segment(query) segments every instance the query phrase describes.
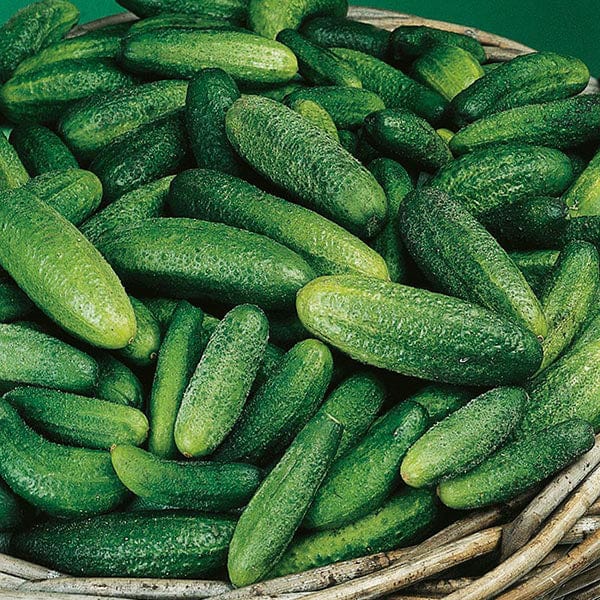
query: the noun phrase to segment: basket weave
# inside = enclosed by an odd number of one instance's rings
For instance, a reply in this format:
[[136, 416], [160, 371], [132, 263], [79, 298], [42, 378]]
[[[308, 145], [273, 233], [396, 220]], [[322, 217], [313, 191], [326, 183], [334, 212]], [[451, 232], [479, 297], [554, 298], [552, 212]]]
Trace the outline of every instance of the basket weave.
[[[142, 600], [208, 598], [219, 600], [252, 600], [259, 597], [286, 600], [368, 600], [386, 596], [395, 600], [484, 600], [495, 598], [502, 600], [591, 600], [600, 599], [600, 434], [593, 448], [544, 487], [504, 505], [466, 515], [419, 545], [351, 560], [234, 590], [228, 583], [217, 581], [116, 578], [79, 578], [65, 575], [0, 553], [0, 600]], [[470, 35], [482, 43], [490, 60], [503, 61], [535, 51], [520, 43], [476, 29], [395, 12], [351, 6], [349, 17], [390, 30], [400, 25], [424, 25]], [[132, 21], [137, 18], [129, 13], [122, 13], [73, 28], [69, 36], [74, 37], [108, 24]], [[472, 565], [486, 566], [488, 572], [477, 577], [455, 575], [467, 560]], [[592, 78], [586, 92], [599, 92], [598, 80]]]

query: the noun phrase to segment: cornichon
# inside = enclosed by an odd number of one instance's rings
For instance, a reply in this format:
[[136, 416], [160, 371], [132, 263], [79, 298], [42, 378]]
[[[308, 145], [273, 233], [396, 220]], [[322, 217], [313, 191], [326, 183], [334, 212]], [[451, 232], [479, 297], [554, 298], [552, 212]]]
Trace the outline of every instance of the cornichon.
[[0, 277], [0, 322], [3, 323], [13, 321], [20, 320], [30, 315], [34, 309], [33, 303], [28, 298], [9, 277]]
[[209, 0], [199, 3], [186, 0], [119, 0], [119, 4], [140, 17], [159, 16], [165, 13], [176, 13], [188, 16], [210, 17], [214, 19], [240, 24], [244, 24], [247, 17], [247, 3], [243, 0]]
[[586, 166], [583, 171], [563, 196], [563, 200], [569, 208], [570, 215], [573, 217], [596, 216], [600, 215], [600, 152], [598, 152]]
[[463, 406], [476, 396], [474, 389], [444, 384], [430, 384], [421, 389], [417, 392], [409, 397], [410, 400], [419, 404], [426, 410], [429, 416], [431, 423], [435, 424], [454, 412]]
[[104, 400], [118, 404], [129, 406], [142, 410], [144, 403], [144, 392], [142, 384], [136, 375], [124, 364], [116, 359], [108, 352], [102, 352], [95, 355], [99, 368], [98, 382], [95, 391], [95, 395]]
[[313, 124], [327, 133], [334, 141], [339, 141], [339, 136], [336, 125], [331, 116], [321, 105], [312, 100], [302, 99], [299, 99], [288, 102], [288, 106]]
[[29, 175], [25, 167], [21, 161], [15, 149], [3, 134], [0, 138], [0, 190], [18, 188], [25, 184], [29, 179]]
[[14, 529], [22, 524], [24, 517], [24, 512], [22, 503], [4, 482], [0, 481], [0, 531], [5, 531]]
[[155, 362], [161, 341], [161, 334], [160, 327], [151, 311], [147, 308], [143, 302], [129, 295], [130, 301], [134, 311], [137, 326], [135, 335], [125, 347], [119, 351], [119, 356], [131, 364], [138, 367], [149, 367]]

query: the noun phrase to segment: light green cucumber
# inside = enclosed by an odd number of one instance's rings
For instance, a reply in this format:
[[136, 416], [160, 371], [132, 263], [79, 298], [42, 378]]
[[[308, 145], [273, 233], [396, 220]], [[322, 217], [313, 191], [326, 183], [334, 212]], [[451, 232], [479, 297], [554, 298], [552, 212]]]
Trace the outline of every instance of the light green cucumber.
[[448, 144], [454, 135], [455, 134], [452, 130], [445, 128], [439, 128], [435, 130], [441, 138]]
[[330, 114], [319, 104], [311, 100], [302, 99], [298, 99], [288, 103], [289, 107], [309, 121], [314, 125], [326, 132], [334, 141], [339, 141], [339, 135], [335, 124]]
[[126, 361], [137, 367], [147, 367], [153, 364], [156, 360], [161, 341], [161, 333], [159, 325], [151, 311], [139, 300], [131, 296], [128, 296], [134, 311], [137, 327], [136, 334], [124, 348], [119, 351], [119, 356]]
[[441, 384], [431, 384], [424, 387], [414, 394], [409, 397], [410, 401], [420, 404], [427, 412], [431, 423], [434, 424], [440, 421], [460, 408], [473, 399], [476, 394], [472, 389], [456, 386]]
[[208, 17], [238, 24], [244, 24], [247, 16], [247, 3], [243, 0], [208, 0], [201, 3], [188, 0], [119, 0], [119, 4], [140, 17], [146, 17], [158, 15], [165, 13], [177, 13], [193, 17]]
[[600, 152], [597, 152], [590, 162], [563, 196], [563, 200], [569, 208], [570, 215], [573, 217], [590, 216], [596, 216], [600, 215]]
[[515, 251], [508, 253], [513, 261], [521, 271], [527, 281], [538, 297], [542, 294], [547, 279], [559, 255], [559, 251], [555, 250], [535, 250], [531, 251]]
[[16, 284], [7, 277], [0, 278], [0, 322], [4, 323], [23, 319], [30, 315], [34, 310], [34, 306], [29, 299]]
[[144, 403], [144, 392], [142, 384], [136, 375], [124, 364], [116, 359], [108, 352], [97, 353], [96, 358], [98, 363], [99, 371], [98, 382], [94, 394], [97, 397], [107, 401], [128, 406], [142, 410]]
[[25, 167], [21, 161], [16, 150], [4, 135], [0, 135], [0, 190], [17, 188], [25, 184], [29, 179], [29, 175]]

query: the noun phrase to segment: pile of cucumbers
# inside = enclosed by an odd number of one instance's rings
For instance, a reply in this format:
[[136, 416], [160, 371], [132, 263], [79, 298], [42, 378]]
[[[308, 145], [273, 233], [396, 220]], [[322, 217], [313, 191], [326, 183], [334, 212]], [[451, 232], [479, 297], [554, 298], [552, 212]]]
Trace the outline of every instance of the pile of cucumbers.
[[600, 427], [600, 94], [584, 93], [591, 74], [580, 60], [546, 51], [500, 63], [489, 62], [477, 39], [432, 28], [402, 26], [391, 32], [347, 19], [346, 0], [117, 0], [140, 18], [66, 36], [80, 16], [68, 0], [42, 0], [26, 6], [0, 28], [0, 111], [12, 131], [0, 146], [0, 551], [81, 576], [227, 577], [235, 587], [417, 542], [466, 511], [508, 501], [542, 483], [592, 447]]

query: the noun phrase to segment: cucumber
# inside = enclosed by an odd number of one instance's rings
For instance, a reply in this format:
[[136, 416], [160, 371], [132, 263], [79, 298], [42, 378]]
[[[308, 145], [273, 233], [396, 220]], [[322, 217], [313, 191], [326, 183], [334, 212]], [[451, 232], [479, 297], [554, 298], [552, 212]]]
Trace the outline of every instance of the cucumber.
[[335, 48], [334, 52], [340, 57], [350, 63], [361, 80], [364, 88], [376, 93], [383, 101], [387, 108], [402, 108], [410, 110], [433, 124], [440, 120], [446, 108], [447, 102], [442, 96], [412, 79], [397, 69], [379, 59], [355, 50], [344, 48]]
[[442, 168], [430, 182], [431, 186], [441, 189], [462, 202], [469, 211], [486, 225], [488, 216], [494, 210], [527, 197], [546, 195], [559, 195], [571, 184], [573, 177], [572, 164], [568, 157], [558, 150], [534, 146], [511, 144], [480, 149], [461, 157]]
[[8, 191], [0, 195], [0, 263], [35, 304], [66, 331], [93, 345], [109, 349], [123, 348], [136, 333], [135, 316], [129, 300], [117, 276], [95, 248], [83, 237], [79, 231], [55, 210], [24, 189]]
[[0, 475], [13, 491], [35, 507], [52, 516], [72, 518], [97, 514], [114, 509], [125, 499], [127, 492], [114, 473], [108, 452], [60, 445], [47, 440], [28, 427], [15, 410], [3, 400], [0, 404], [0, 438], [3, 450], [0, 460]]
[[538, 296], [542, 293], [546, 280], [557, 260], [559, 252], [555, 250], [534, 250], [532, 251], [509, 252], [509, 256], [521, 271], [529, 284]]
[[453, 197], [436, 188], [423, 188], [409, 194], [401, 204], [399, 215], [399, 230], [405, 245], [422, 272], [436, 287], [449, 294], [481, 305], [529, 329], [541, 339], [547, 334], [548, 326], [541, 305], [520, 271], [500, 245], [476, 219]]
[[32, 71], [15, 75], [0, 88], [0, 111], [14, 123], [31, 122], [47, 123], [56, 121], [77, 102], [93, 94], [111, 92], [134, 83], [133, 77], [121, 71], [110, 59], [74, 59], [46, 65]]
[[296, 291], [314, 277], [313, 270], [298, 254], [264, 236], [216, 223], [180, 218], [149, 219], [109, 232], [98, 242], [98, 246], [123, 279], [130, 284], [144, 287], [158, 293], [185, 298], [205, 297], [232, 304], [251, 302], [267, 309], [284, 309], [293, 305]]
[[123, 46], [122, 61], [124, 67], [133, 72], [152, 75], [163, 78], [191, 78], [204, 68], [220, 68], [233, 77], [238, 83], [253, 84], [274, 84], [287, 82], [296, 74], [298, 67], [296, 57], [287, 47], [280, 43], [243, 30], [235, 31], [217, 28], [200, 30], [164, 29], [148, 32], [140, 32], [127, 37]]
[[[145, 297], [141, 299], [154, 316], [161, 330], [161, 335], [163, 338], [170, 325], [171, 321], [180, 302], [177, 300], [169, 298], [153, 298]], [[218, 322], [218, 318], [214, 320]]]
[[142, 127], [180, 111], [184, 107], [188, 85], [187, 81], [171, 80], [163, 80], [127, 87], [104, 94], [96, 94], [77, 104], [61, 118], [58, 127], [59, 132], [76, 155], [85, 160], [93, 158], [104, 148], [121, 136], [128, 134]]
[[110, 201], [142, 186], [177, 172], [185, 163], [188, 153], [188, 142], [182, 124], [177, 116], [172, 116], [157, 122], [151, 123], [118, 138], [106, 147], [104, 151], [97, 155], [89, 169], [97, 174], [103, 185], [105, 199]]
[[270, 0], [250, 0], [248, 9], [250, 29], [267, 38], [275, 38], [279, 32], [285, 29], [296, 29], [308, 18], [322, 15], [340, 17], [345, 17], [348, 10], [348, 0], [286, 0], [282, 1]]
[[401, 470], [402, 479], [411, 486], [418, 488], [434, 485], [443, 479], [451, 478], [470, 470], [483, 461], [501, 446], [509, 437], [522, 417], [527, 396], [523, 388], [509, 387], [494, 388], [482, 394], [437, 423], [412, 445], [402, 461]]
[[392, 109], [385, 109], [368, 115], [365, 119], [364, 127], [369, 143], [377, 150], [390, 157], [399, 161], [403, 161], [425, 171], [434, 172], [453, 160], [447, 145], [427, 121], [408, 110]]
[[308, 330], [357, 361], [403, 374], [445, 383], [464, 385], [501, 385], [520, 382], [534, 373], [541, 364], [542, 352], [540, 344], [535, 335], [518, 325], [484, 308], [464, 301], [425, 290], [363, 277], [346, 275], [323, 277], [314, 280], [299, 292], [297, 300], [298, 315]]
[[348, 560], [373, 553], [384, 552], [402, 547], [418, 541], [430, 530], [439, 517], [439, 510], [435, 495], [430, 490], [417, 490], [409, 488], [395, 494], [377, 510], [356, 521], [338, 529], [313, 532], [297, 538], [289, 547], [280, 560], [269, 574], [269, 578], [278, 577], [319, 567], [336, 562]]
[[240, 96], [239, 90], [234, 80], [224, 71], [220, 69], [203, 69], [190, 83], [187, 94], [185, 119], [192, 150], [195, 157], [197, 166], [201, 168], [213, 169], [234, 175], [239, 175], [242, 169], [240, 162], [227, 138], [225, 130], [225, 113]]
[[[129, 29], [129, 34], [154, 31], [167, 28], [190, 29], [200, 29], [222, 27], [229, 27], [229, 21], [215, 16], [197, 14], [199, 15], [188, 14], [177, 12], [163, 12], [150, 17], [143, 18], [133, 23]], [[234, 24], [231, 24], [232, 29]]]
[[99, 375], [97, 384], [94, 395], [104, 400], [117, 404], [133, 407], [142, 410], [144, 402], [144, 391], [141, 382], [137, 377], [127, 366], [116, 359], [108, 352], [98, 353], [96, 357], [99, 368]]
[[595, 155], [565, 194], [563, 200], [569, 208], [569, 212], [572, 217], [592, 216], [596, 216], [600, 215], [600, 151]]
[[335, 141], [339, 142], [339, 135], [335, 124], [330, 114], [319, 104], [312, 100], [298, 99], [288, 103], [289, 107], [309, 121], [314, 125], [326, 132]]
[[0, 190], [16, 188], [20, 187], [29, 181], [29, 175], [25, 167], [21, 161], [15, 149], [4, 135], [0, 135]]
[[431, 423], [434, 424], [446, 418], [474, 398], [475, 394], [471, 389], [467, 388], [441, 384], [432, 384], [424, 387], [408, 398], [411, 401], [419, 404], [427, 411]]
[[436, 131], [441, 138], [448, 144], [452, 138], [455, 134], [454, 132], [449, 129], [445, 128], [440, 128], [436, 129]]
[[247, 3], [243, 0], [208, 0], [201, 3], [188, 0], [119, 0], [120, 5], [140, 17], [146, 17], [158, 15], [165, 13], [178, 13], [191, 16], [208, 17], [243, 25], [247, 16]]
[[4, 482], [0, 481], [0, 531], [4, 532], [14, 529], [22, 524], [24, 515], [22, 503], [20, 501]]
[[333, 85], [301, 88], [287, 95], [286, 102], [289, 105], [300, 100], [312, 100], [324, 108], [331, 116], [337, 127], [343, 129], [352, 129], [360, 127], [367, 116], [375, 111], [382, 110], [385, 106], [380, 97], [376, 94], [368, 90], [355, 87], [345, 87]]
[[354, 156], [356, 156], [357, 150], [358, 141], [357, 136], [354, 132], [346, 129], [338, 129], [338, 135], [339, 141], [343, 148], [347, 151]]
[[238, 587], [248, 585], [261, 579], [267, 574], [289, 545], [336, 454], [343, 427], [331, 417], [319, 415], [311, 421], [302, 429], [284, 455], [260, 486], [239, 519], [231, 542], [228, 559], [228, 573], [233, 584]]
[[292, 29], [284, 29], [278, 33], [276, 39], [289, 48], [297, 56], [299, 73], [305, 80], [314, 85], [336, 85], [350, 87], [361, 88], [362, 84], [360, 79], [351, 67], [343, 60], [338, 57], [329, 50], [312, 42], [299, 33]]
[[148, 433], [148, 422], [144, 414], [135, 408], [106, 401], [49, 389], [29, 387], [19, 387], [8, 392], [3, 398], [15, 408], [26, 422], [50, 439], [67, 445], [108, 450], [114, 444], [127, 444], [140, 445], [144, 443]]
[[12, 130], [9, 138], [24, 166], [32, 177], [51, 171], [74, 168], [79, 168], [78, 162], [59, 136], [49, 129], [43, 126], [35, 124], [22, 124], [17, 126]]
[[174, 438], [174, 429], [177, 415], [185, 389], [202, 354], [202, 326], [204, 317], [203, 312], [182, 300], [176, 307], [165, 333], [159, 352], [149, 403], [150, 431], [148, 447], [151, 452], [158, 457], [173, 458], [178, 454]]
[[225, 564], [228, 546], [235, 527], [235, 521], [232, 517], [195, 514], [183, 514], [179, 512], [139, 513], [126, 513], [120, 512], [77, 521], [51, 521], [20, 532], [11, 540], [11, 550], [15, 555], [74, 575], [120, 577], [190, 578], [199, 577]]
[[[226, 126], [228, 138], [236, 150], [254, 169], [291, 194], [304, 204], [343, 226], [356, 235], [370, 237], [379, 231], [387, 216], [387, 205], [384, 193], [371, 174], [336, 142], [323, 132], [289, 109], [274, 101], [256, 96], [248, 96], [236, 101], [226, 115]], [[275, 143], [278, 152], [272, 152]]]
[[449, 110], [453, 120], [458, 126], [463, 126], [492, 113], [532, 104], [567, 98], [581, 92], [588, 84], [590, 75], [587, 66], [579, 59], [550, 52], [538, 52], [517, 57], [500, 65], [475, 82], [453, 99]]
[[281, 359], [273, 373], [249, 400], [232, 432], [215, 454], [215, 459], [226, 462], [239, 461], [255, 463], [267, 462], [275, 458], [277, 450], [286, 447], [296, 434], [315, 413], [322, 401], [331, 379], [333, 367], [333, 360], [328, 347], [316, 340], [310, 339], [298, 343]]
[[420, 405], [409, 401], [404, 401], [378, 419], [359, 443], [334, 463], [331, 467], [306, 514], [303, 524], [306, 528], [316, 530], [335, 529], [356, 521], [381, 507], [400, 482], [400, 466], [407, 451], [426, 430], [429, 423], [428, 415]]
[[387, 30], [365, 23], [342, 17], [323, 16], [310, 19], [301, 26], [300, 31], [305, 37], [314, 43], [327, 48], [336, 47], [347, 48], [363, 52], [384, 60], [386, 58], [390, 34]]
[[564, 233], [561, 239], [556, 241], [558, 246], [567, 242], [576, 240], [587, 241], [594, 244], [598, 248], [600, 248], [600, 216], [585, 216], [569, 219], [567, 222]]
[[19, 320], [27, 317], [34, 311], [34, 306], [27, 296], [8, 277], [0, 278], [0, 322], [2, 323]]
[[336, 224], [308, 209], [271, 195], [242, 180], [226, 174], [205, 170], [190, 170], [178, 175], [172, 184], [168, 200], [169, 209], [175, 216], [190, 217], [218, 222], [264, 235], [288, 247], [303, 257], [317, 274], [349, 273], [355, 272], [386, 279], [387, 269], [383, 259], [363, 242]]
[[58, 339], [36, 330], [16, 324], [1, 324], [0, 329], [0, 388], [4, 389], [22, 384], [43, 386], [67, 391], [85, 393], [93, 390], [99, 375], [98, 366], [95, 360], [83, 352]]
[[589, 423], [580, 419], [571, 419], [513, 441], [505, 446], [471, 471], [455, 478], [439, 483], [438, 494], [441, 500], [446, 506], [456, 509], [473, 509], [510, 500], [569, 465], [574, 459], [590, 449], [594, 444], [593, 430]]
[[126, 361], [136, 367], [149, 367], [155, 362], [161, 342], [161, 334], [160, 327], [151, 311], [146, 307], [144, 303], [129, 295], [130, 301], [134, 311], [137, 325], [137, 330], [135, 335], [125, 347], [119, 351], [119, 356]]
[[500, 112], [484, 117], [462, 129], [454, 136], [450, 143], [450, 147], [455, 156], [492, 144], [507, 144], [518, 143], [545, 146], [561, 149], [572, 149], [589, 142], [597, 142], [600, 138], [600, 94], [580, 96], [541, 104], [524, 106]]
[[27, 5], [18, 11], [5, 23], [0, 28], [0, 82], [6, 81], [22, 61], [38, 52], [43, 48], [63, 37], [79, 19], [79, 10], [70, 2], [63, 0], [45, 0]]

